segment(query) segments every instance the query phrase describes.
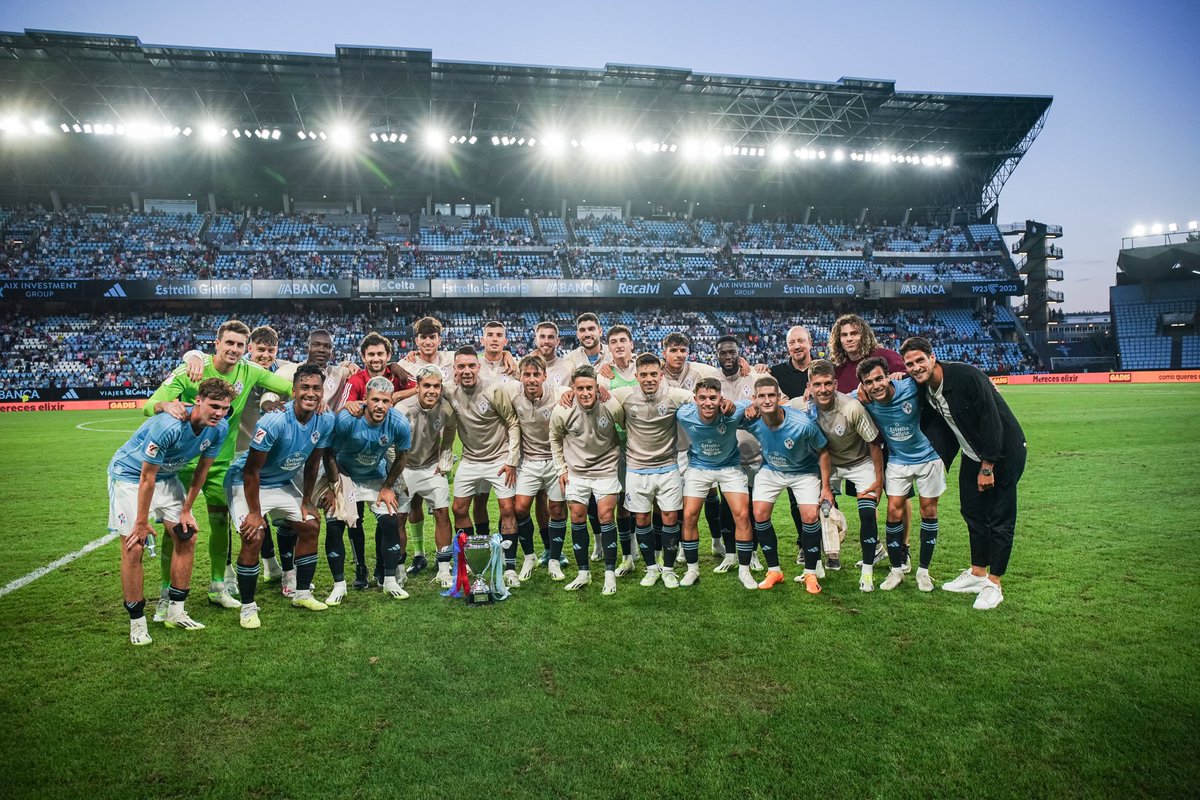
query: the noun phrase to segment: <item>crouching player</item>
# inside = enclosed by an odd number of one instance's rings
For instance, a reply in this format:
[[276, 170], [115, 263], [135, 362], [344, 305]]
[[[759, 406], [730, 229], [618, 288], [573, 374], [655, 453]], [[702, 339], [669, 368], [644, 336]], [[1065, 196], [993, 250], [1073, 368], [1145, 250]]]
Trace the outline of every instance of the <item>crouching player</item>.
[[[618, 427], [625, 420], [621, 403], [612, 397], [605, 403], [599, 402], [596, 372], [590, 365], [583, 365], [574, 370], [571, 381], [575, 404], [570, 407], [556, 406], [551, 415], [549, 429], [550, 444], [561, 487], [569, 508], [574, 552], [579, 573], [565, 588], [571, 592], [591, 583], [588, 556], [588, 508], [590, 499], [595, 498], [600, 524], [600, 541], [605, 567], [603, 594], [610, 595], [616, 593], [617, 535], [615, 513], [622, 487], [616, 475], [621, 454]], [[549, 567], [552, 576], [562, 577], [559, 565], [564, 537], [551, 535]]]
[[[333, 414], [316, 412], [323, 399], [324, 373], [316, 364], [306, 363], [298, 366], [293, 379], [293, 401], [286, 404], [282, 413], [265, 415], [260, 419], [247, 452], [239, 456], [231, 466], [225, 480], [230, 507], [243, 544], [238, 556], [236, 571], [242, 603], [240, 621], [244, 629], [260, 628], [259, 609], [254, 600], [260, 568], [259, 557], [268, 518], [288, 520], [297, 538], [294, 563], [297, 571], [297, 587], [292, 597], [292, 605], [316, 611], [326, 610], [327, 606], [312, 596], [311, 586], [316, 567], [320, 520], [312, 499], [324, 450], [330, 445], [335, 421]], [[303, 491], [297, 489], [294, 480], [303, 468]]]
[[[818, 517], [818, 506], [822, 501], [833, 502], [830, 486], [831, 463], [826, 439], [817, 424], [804, 413], [780, 405], [780, 388], [774, 377], [762, 377], [755, 381], [755, 410], [747, 414], [742, 424], [758, 439], [763, 451], [763, 468], [756, 477], [752, 508], [755, 534], [766, 553], [768, 544], [775, 548], [777, 537], [771, 520], [776, 499], [786, 488], [795, 494], [801, 518], [801, 546], [804, 557], [804, 573], [795, 580], [804, 583], [807, 593], [814, 594], [821, 592], [816, 569], [820, 556], [821, 527]], [[738, 542], [739, 576], [746, 588], [756, 588], [749, 570], [750, 553]], [[759, 588], [769, 588], [770, 574]]]
[[[386, 376], [376, 376], [366, 383], [363, 414], [357, 417], [344, 408], [337, 416], [331, 447], [324, 454], [325, 477], [331, 487], [337, 486], [344, 474], [353, 484], [355, 502], [368, 504], [375, 515], [382, 546], [383, 590], [394, 599], [405, 599], [409, 597], [398, 580], [398, 565], [404, 561], [400, 537], [409, 509], [409, 499], [402, 489], [398, 494], [395, 487], [400, 481], [411, 443], [411, 429], [408, 419], [392, 406], [394, 384]], [[346, 596], [344, 535], [348, 524], [335, 516], [334, 492], [330, 491], [325, 496], [328, 501], [325, 550], [334, 583], [333, 589], [325, 604], [338, 606]], [[386, 459], [389, 448], [395, 446], [395, 458], [389, 467]], [[352, 501], [347, 496], [345, 505], [350, 506]]]
[[[170, 564], [170, 583], [166, 602], [165, 622], [168, 627], [195, 630], [205, 627], [188, 616], [184, 606], [189, 590], [194, 557], [197, 525], [191, 509], [205, 482], [210, 468], [221, 449], [230, 429], [226, 417], [236, 393], [232, 385], [220, 378], [209, 378], [198, 385], [195, 403], [187, 408], [183, 420], [168, 414], [159, 414], [146, 421], [114, 455], [108, 469], [110, 503], [108, 529], [123, 537], [120, 569], [125, 608], [130, 616], [130, 642], [134, 645], [151, 644], [145, 616], [144, 581], [142, 557], [146, 537], [154, 533], [149, 516], [153, 511], [156, 521], [163, 522], [175, 546]], [[196, 457], [198, 461], [185, 497], [183, 485], [177, 476], [180, 470]]]

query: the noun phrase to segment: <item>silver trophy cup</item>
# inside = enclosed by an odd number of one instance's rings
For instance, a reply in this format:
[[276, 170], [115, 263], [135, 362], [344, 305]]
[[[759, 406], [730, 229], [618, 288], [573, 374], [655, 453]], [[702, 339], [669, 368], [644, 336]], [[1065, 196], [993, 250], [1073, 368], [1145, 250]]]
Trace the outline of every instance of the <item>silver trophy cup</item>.
[[493, 545], [490, 536], [468, 536], [464, 547], [463, 552], [469, 571], [473, 578], [466, 596], [467, 604], [472, 605], [494, 604], [495, 600], [492, 590], [485, 577], [486, 571], [492, 559], [493, 551]]

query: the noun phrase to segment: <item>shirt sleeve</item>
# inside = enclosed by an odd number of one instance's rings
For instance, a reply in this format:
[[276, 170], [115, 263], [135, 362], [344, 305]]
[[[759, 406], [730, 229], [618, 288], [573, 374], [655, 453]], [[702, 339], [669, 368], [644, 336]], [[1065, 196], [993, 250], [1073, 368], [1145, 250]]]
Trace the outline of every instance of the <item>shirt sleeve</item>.
[[508, 432], [508, 457], [505, 463], [509, 466], [515, 466], [520, 463], [521, 456], [520, 441], [520, 428], [510, 395], [504, 384], [500, 384], [493, 390], [491, 400]]
[[292, 393], [292, 382], [276, 374], [255, 365], [256, 369], [256, 376], [255, 385], [262, 386], [264, 390], [285, 397], [290, 397]]
[[155, 404], [169, 402], [175, 400], [182, 396], [185, 388], [193, 383], [186, 376], [186, 364], [176, 368], [170, 377], [161, 384], [146, 402], [143, 408], [143, 415], [151, 418], [155, 414], [154, 410]]
[[333, 438], [333, 433], [336, 422], [332, 415], [327, 412], [324, 414], [319, 415], [319, 438], [314, 449], [325, 449], [329, 447]]
[[388, 413], [394, 415], [395, 423], [398, 433], [394, 440], [395, 448], [397, 452], [411, 450], [412, 440], [412, 432], [411, 425], [405, 415], [394, 409]]
[[612, 417], [615, 424], [619, 426], [623, 426], [625, 422], [623, 404], [614, 397], [610, 397], [609, 401], [604, 404], [604, 406]]
[[266, 452], [270, 451], [278, 436], [278, 430], [280, 426], [275, 419], [283, 419], [283, 414], [271, 414], [261, 417], [249, 444], [249, 448]]
[[[145, 463], [160, 465], [164, 463], [164, 452], [178, 441], [179, 425], [183, 424], [168, 415], [162, 415], [155, 419], [155, 423], [148, 432], [140, 453], [141, 458]], [[161, 424], [163, 420], [170, 421], [165, 424]]]
[[211, 457], [215, 457], [223, 445], [229, 433], [228, 419], [222, 419], [217, 427], [216, 434], [213, 439], [210, 448], [213, 452]]
[[672, 388], [668, 394], [668, 399], [681, 405], [686, 405], [694, 402], [694, 395], [687, 390], [678, 388]]
[[563, 447], [563, 440], [566, 430], [566, 412], [569, 410], [558, 406], [552, 412], [549, 424], [549, 438], [553, 460], [557, 471], [561, 473], [565, 467], [565, 457]]
[[868, 443], [873, 442], [880, 437], [879, 430], [861, 403], [855, 399], [851, 399], [846, 406], [846, 413], [849, 420], [853, 425], [861, 438]]

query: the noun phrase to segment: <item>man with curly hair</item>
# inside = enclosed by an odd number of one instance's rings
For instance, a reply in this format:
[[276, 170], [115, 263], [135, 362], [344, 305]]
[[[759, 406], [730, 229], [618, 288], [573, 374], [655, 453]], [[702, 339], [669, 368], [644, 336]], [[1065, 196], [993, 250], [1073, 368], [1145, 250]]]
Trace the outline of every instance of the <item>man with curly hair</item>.
[[887, 365], [888, 373], [905, 373], [904, 362], [898, 354], [881, 346], [870, 325], [862, 318], [855, 314], [844, 314], [837, 319], [830, 330], [828, 345], [828, 358], [834, 364], [838, 391], [845, 394], [855, 392], [860, 382], [856, 372], [857, 365], [866, 358], [883, 358]]

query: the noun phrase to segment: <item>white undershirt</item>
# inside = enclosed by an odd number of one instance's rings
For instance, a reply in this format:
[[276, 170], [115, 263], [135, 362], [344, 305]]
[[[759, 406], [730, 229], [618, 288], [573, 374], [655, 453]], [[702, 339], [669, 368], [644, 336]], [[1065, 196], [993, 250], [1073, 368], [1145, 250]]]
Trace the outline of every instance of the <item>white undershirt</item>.
[[936, 389], [930, 388], [928, 395], [929, 402], [941, 415], [950, 427], [959, 443], [961, 449], [964, 456], [976, 462], [982, 461], [970, 446], [957, 426], [950, 412], [948, 403], [944, 397], [940, 383]]

